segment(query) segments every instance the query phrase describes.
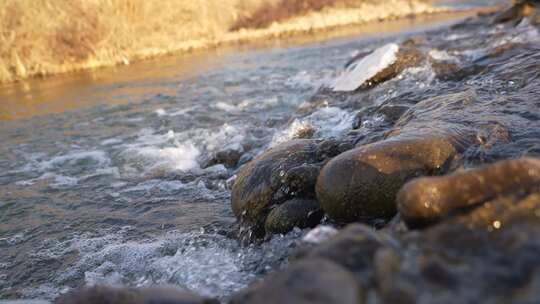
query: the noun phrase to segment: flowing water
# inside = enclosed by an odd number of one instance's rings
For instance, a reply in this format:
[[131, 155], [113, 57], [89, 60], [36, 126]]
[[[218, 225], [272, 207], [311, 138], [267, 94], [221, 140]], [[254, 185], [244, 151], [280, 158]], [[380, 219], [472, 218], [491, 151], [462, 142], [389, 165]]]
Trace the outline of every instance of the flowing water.
[[[58, 77], [40, 82], [0, 87], [0, 257], [0, 298], [51, 298], [71, 288], [85, 284], [106, 283], [138, 286], [156, 283], [179, 284], [207, 295], [223, 297], [245, 286], [259, 276], [282, 265], [304, 231], [297, 230], [260, 245], [241, 246], [229, 233], [235, 220], [230, 207], [230, 186], [239, 167], [268, 148], [296, 136], [307, 128], [314, 130], [313, 138], [354, 136], [359, 144], [379, 140], [392, 125], [373, 109], [386, 104], [415, 103], [432, 97], [465, 94], [474, 106], [465, 108], [455, 106], [450, 97], [435, 103], [417, 103], [411, 115], [418, 118], [402, 128], [437, 128], [472, 129], [483, 144], [465, 150], [465, 164], [472, 164], [540, 152], [540, 123], [537, 114], [540, 103], [540, 35], [537, 27], [524, 23], [517, 26], [488, 26], [471, 23], [450, 29], [448, 21], [420, 19], [396, 22], [382, 33], [343, 37], [321, 42], [298, 42], [286, 47], [275, 45], [252, 49], [230, 50], [143, 63], [128, 67], [83, 74], [70, 78]], [[401, 42], [413, 36], [425, 37], [420, 48], [433, 57], [455, 62], [472, 72], [454, 79], [440, 80], [429, 63], [406, 70], [397, 77], [370, 90], [349, 94], [334, 94], [318, 89], [328, 85], [343, 69], [344, 64], [353, 57], [389, 42]], [[219, 151], [235, 151], [241, 154], [238, 166], [210, 165], [209, 158]], [[489, 55], [502, 46], [511, 46], [499, 56]], [[358, 112], [367, 112], [358, 126]]]

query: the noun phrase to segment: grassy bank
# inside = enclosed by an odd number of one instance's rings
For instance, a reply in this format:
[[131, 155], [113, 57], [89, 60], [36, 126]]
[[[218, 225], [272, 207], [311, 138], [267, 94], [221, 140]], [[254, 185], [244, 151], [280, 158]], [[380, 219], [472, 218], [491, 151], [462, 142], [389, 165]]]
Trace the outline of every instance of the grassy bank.
[[387, 1], [349, 0], [178, 0], [159, 1], [138, 0], [0, 0], [0, 82], [10, 82], [30, 77], [61, 73], [83, 69], [122, 64], [167, 53], [214, 47], [219, 45], [269, 37], [309, 32], [335, 27], [409, 15], [433, 12], [432, 8], [422, 0], [391, 0]]

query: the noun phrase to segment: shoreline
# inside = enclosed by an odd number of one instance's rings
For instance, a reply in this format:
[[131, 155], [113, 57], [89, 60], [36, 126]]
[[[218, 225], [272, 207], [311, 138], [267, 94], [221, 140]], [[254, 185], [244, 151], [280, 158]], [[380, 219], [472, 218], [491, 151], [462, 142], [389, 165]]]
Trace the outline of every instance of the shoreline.
[[120, 52], [104, 48], [95, 51], [94, 55], [81, 62], [62, 64], [43, 63], [34, 69], [24, 66], [19, 59], [13, 64], [15, 72], [10, 74], [8, 78], [0, 78], [0, 84], [8, 84], [33, 79], [45, 78], [49, 76], [123, 65], [159, 57], [192, 53], [226, 47], [255, 43], [268, 39], [273, 40], [315, 35], [368, 24], [410, 18], [448, 13], [468, 12], [473, 13], [494, 9], [488, 8], [461, 10], [453, 10], [447, 7], [434, 7], [425, 3], [412, 3], [405, 6], [401, 0], [380, 4], [362, 4], [357, 8], [328, 8], [318, 12], [311, 12], [305, 15], [292, 18], [284, 22], [275, 23], [265, 29], [243, 29], [233, 32], [226, 32], [217, 37], [183, 41], [162, 46], [130, 49]]

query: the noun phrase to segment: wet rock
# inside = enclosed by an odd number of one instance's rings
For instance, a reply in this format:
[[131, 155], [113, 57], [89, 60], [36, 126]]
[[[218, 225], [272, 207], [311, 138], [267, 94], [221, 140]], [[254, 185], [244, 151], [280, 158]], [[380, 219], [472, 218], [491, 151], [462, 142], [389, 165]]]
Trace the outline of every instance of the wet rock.
[[393, 128], [385, 134], [386, 138], [390, 138], [404, 136], [411, 134], [418, 136], [433, 137], [441, 137], [445, 138], [453, 144], [458, 152], [463, 152], [469, 147], [477, 142], [476, 138], [477, 128], [481, 123], [473, 111], [478, 111], [481, 106], [476, 90], [472, 89], [468, 89], [461, 92], [447, 94], [443, 94], [417, 102], [396, 121]]
[[419, 66], [421, 62], [425, 60], [425, 55], [419, 50], [413, 47], [406, 47], [402, 46], [398, 52], [396, 61], [391, 65], [381, 71], [371, 79], [367, 81], [368, 86], [372, 86], [379, 83], [386, 81], [393, 78], [399, 74], [404, 70], [412, 67]]
[[432, 68], [438, 78], [442, 80], [460, 80], [464, 78], [466, 74], [456, 62], [449, 61], [445, 61], [437, 60], [431, 57], [428, 57]]
[[271, 275], [260, 282], [234, 295], [229, 303], [232, 304], [250, 304], [281, 303], [285, 304], [289, 303], [300, 304], [304, 303], [317, 304], [315, 303], [326, 304], [356, 304], [363, 303], [363, 298], [362, 291], [359, 286], [353, 275], [342, 267], [328, 260], [312, 258], [300, 261], [291, 265], [283, 271]]
[[359, 147], [341, 154], [328, 162], [321, 171], [316, 186], [317, 197], [324, 211], [333, 219], [340, 222], [350, 222], [358, 220], [364, 217], [391, 218], [396, 212], [395, 197], [400, 188], [410, 179], [423, 175], [431, 175], [444, 172], [447, 165], [456, 156], [456, 150], [451, 142], [447, 138], [435, 136], [398, 136], [383, 141]]
[[404, 104], [385, 104], [380, 106], [374, 107], [366, 107], [360, 110], [356, 115], [353, 121], [352, 129], [358, 129], [366, 125], [369, 125], [370, 121], [379, 116], [384, 117], [386, 123], [394, 123], [400, 118], [402, 114], [406, 112], [410, 107]]
[[538, 1], [530, 0], [521, 0], [515, 2], [511, 7], [495, 15], [494, 20], [493, 18], [493, 23], [501, 23], [513, 21], [517, 24], [521, 19], [525, 17], [529, 17], [533, 15], [537, 12], [540, 5]]
[[363, 124], [367, 117], [373, 115], [376, 109], [375, 107], [363, 107], [355, 116], [352, 125], [352, 129], [355, 130], [361, 128]]
[[316, 258], [330, 260], [342, 266], [346, 269], [354, 273], [356, 277], [363, 286], [367, 286], [372, 283], [374, 274], [372, 264], [374, 256], [379, 248], [391, 245], [394, 241], [390, 235], [379, 233], [372, 228], [361, 224], [351, 224], [342, 230], [335, 236], [315, 247], [310, 247], [298, 252], [296, 256], [297, 259], [309, 259]]
[[59, 297], [55, 302], [57, 304], [147, 304], [218, 304], [218, 300], [201, 297], [191, 292], [173, 287], [157, 287], [135, 288], [118, 288], [106, 286], [95, 286], [93, 287], [87, 287], [75, 290]]
[[421, 36], [412, 36], [402, 42], [401, 45], [405, 47], [417, 47], [422, 46], [427, 44], [427, 41], [425, 37]]
[[315, 227], [320, 221], [324, 215], [317, 201], [312, 199], [292, 199], [274, 208], [269, 214], [265, 222], [265, 231], [271, 233], [286, 233], [297, 227], [302, 228]]
[[405, 69], [419, 65], [425, 58], [424, 54], [416, 48], [409, 45], [402, 45], [401, 47], [396, 44], [387, 44], [375, 50], [371, 53], [356, 61], [347, 63], [346, 70], [340, 77], [338, 77], [332, 86], [332, 90], [336, 92], [348, 92], [360, 89], [366, 89], [395, 77]]
[[[330, 158], [340, 153], [351, 146], [338, 141], [330, 140], [321, 141], [317, 140], [298, 139], [281, 144], [271, 149], [244, 166], [238, 173], [232, 189], [231, 199], [233, 212], [242, 225], [249, 227], [256, 236], [261, 237], [265, 234], [264, 228], [267, 216], [275, 207], [294, 198], [304, 198], [313, 199], [315, 195], [315, 183], [321, 166]], [[290, 221], [295, 223], [298, 218]], [[285, 206], [283, 210], [288, 210]]]
[[540, 254], [540, 242], [536, 236], [540, 233], [540, 184], [520, 188], [508, 194], [500, 195], [468, 213], [462, 214], [424, 230], [402, 231], [375, 230], [364, 225], [351, 224], [327, 241], [315, 247], [311, 247], [298, 254], [299, 259], [322, 259], [334, 262], [353, 273], [365, 292], [375, 303], [536, 303], [540, 297], [540, 268], [536, 257]]
[[327, 240], [332, 237], [336, 235], [339, 231], [334, 227], [327, 225], [319, 225], [313, 229], [308, 232], [302, 239], [303, 242], [307, 244], [317, 244]]
[[540, 243], [537, 236], [540, 232], [540, 187], [534, 186], [528, 189], [517, 191], [495, 198], [466, 214], [457, 216], [420, 232], [408, 233], [400, 239], [403, 247], [393, 253], [399, 256], [390, 259], [393, 266], [388, 268], [389, 275], [384, 275], [384, 281], [377, 281], [378, 286], [385, 285], [377, 291], [383, 303], [391, 303], [397, 299], [405, 299], [407, 303], [536, 303], [540, 298], [540, 269], [537, 258], [540, 253]]
[[522, 158], [522, 159], [503, 161], [494, 164], [471, 170], [456, 172], [447, 176], [419, 178], [408, 183], [401, 189], [397, 197], [399, 211], [403, 218], [409, 226], [422, 226], [436, 221], [458, 210], [476, 205], [509, 191], [515, 191], [521, 187], [526, 187], [540, 182], [540, 160], [531, 158]]
[[377, 112], [384, 115], [388, 121], [393, 122], [397, 121], [410, 107], [406, 105], [402, 105], [398, 104], [396, 105], [385, 105], [379, 108]]
[[203, 161], [202, 168], [207, 168], [219, 164], [223, 164], [228, 168], [232, 168], [236, 167], [243, 154], [243, 149], [240, 147], [236, 148], [233, 148], [220, 151], [213, 153], [208, 159]]
[[540, 26], [540, 9], [536, 9], [536, 13], [532, 16], [530, 17], [531, 23], [532, 24], [536, 26]]

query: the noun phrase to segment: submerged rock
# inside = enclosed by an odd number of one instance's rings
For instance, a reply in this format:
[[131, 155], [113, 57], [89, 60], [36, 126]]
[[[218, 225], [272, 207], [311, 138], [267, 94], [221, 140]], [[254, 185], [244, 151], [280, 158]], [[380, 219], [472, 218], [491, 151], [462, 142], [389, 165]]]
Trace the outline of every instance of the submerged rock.
[[409, 226], [416, 226], [434, 222], [448, 215], [457, 210], [476, 205], [509, 191], [517, 191], [521, 188], [540, 183], [540, 160], [531, 158], [522, 158], [522, 159], [503, 161], [494, 164], [471, 170], [456, 172], [447, 176], [418, 178], [406, 184], [400, 191], [397, 198], [399, 212]]
[[[284, 232], [284, 228], [294, 224], [311, 226], [316, 218], [310, 211], [315, 211], [315, 207], [312, 203], [307, 207], [303, 204], [301, 212], [292, 211], [289, 206], [299, 204], [303, 201], [294, 201], [281, 208], [275, 209], [279, 205], [296, 198], [301, 198], [313, 200], [315, 196], [315, 184], [321, 166], [330, 158], [342, 152], [349, 147], [340, 142], [332, 140], [321, 141], [317, 140], [300, 139], [290, 141], [277, 146], [264, 153], [243, 167], [239, 172], [232, 189], [231, 199], [233, 212], [242, 224], [248, 226], [256, 236], [262, 237], [265, 232], [264, 228], [268, 214], [275, 208], [273, 215], [267, 226], [275, 231]], [[305, 214], [305, 218], [301, 219], [299, 214]], [[292, 218], [286, 219], [287, 215]]]
[[454, 146], [447, 138], [435, 136], [398, 136], [383, 141], [353, 149], [334, 158], [325, 165], [318, 178], [316, 187], [317, 197], [323, 209], [332, 219], [342, 222], [350, 222], [358, 220], [364, 217], [391, 218], [396, 212], [395, 197], [400, 188], [410, 179], [423, 175], [430, 175], [444, 172], [445, 168], [453, 159], [457, 152]]
[[441, 80], [460, 80], [466, 76], [466, 71], [462, 70], [462, 67], [459, 66], [458, 62], [454, 60], [450, 60], [446, 58], [435, 58], [435, 52], [430, 52], [429, 57], [428, 55], [428, 60], [431, 66], [437, 77]]
[[283, 271], [271, 275], [263, 280], [232, 296], [230, 304], [263, 304], [267, 303], [300, 304], [306, 303], [315, 304], [356, 304], [363, 303], [363, 298], [362, 291], [354, 276], [344, 268], [328, 260], [322, 259], [310, 258], [293, 264]]
[[345, 71], [334, 82], [330, 89], [336, 92], [347, 92], [354, 91], [360, 88], [367, 88], [390, 79], [397, 75], [407, 68], [418, 65], [424, 58], [423, 54], [415, 48], [404, 46], [401, 47], [394, 43], [390, 43], [377, 49], [370, 54], [354, 62], [348, 64]]
[[384, 115], [387, 120], [393, 123], [397, 121], [410, 107], [406, 105], [398, 104], [394, 104], [396, 105], [383, 105], [375, 112]]
[[172, 287], [157, 287], [135, 288], [118, 288], [106, 286], [96, 286], [78, 289], [61, 296], [54, 302], [57, 304], [148, 304], [219, 304], [217, 300], [199, 296], [189, 291]]

